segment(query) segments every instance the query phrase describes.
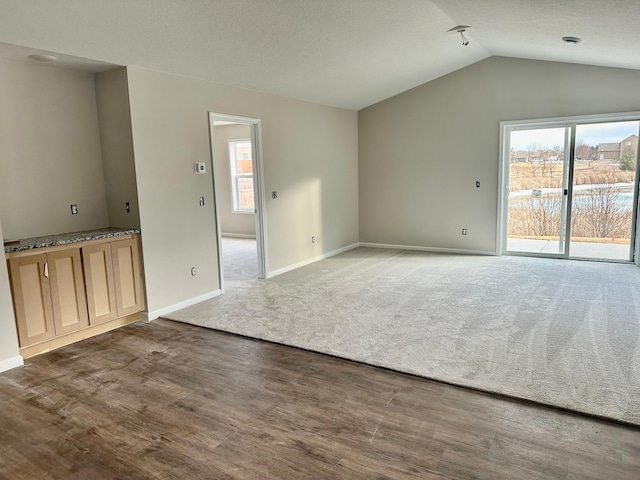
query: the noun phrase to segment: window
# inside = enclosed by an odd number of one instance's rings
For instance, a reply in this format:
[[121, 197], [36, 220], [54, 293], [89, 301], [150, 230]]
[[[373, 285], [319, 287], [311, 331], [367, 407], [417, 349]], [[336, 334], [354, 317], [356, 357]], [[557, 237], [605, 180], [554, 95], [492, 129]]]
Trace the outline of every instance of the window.
[[233, 213], [254, 213], [254, 201], [252, 160], [251, 149], [251, 142], [247, 139], [241, 140], [229, 140], [228, 145], [231, 177]]
[[627, 141], [626, 144], [626, 146], [631, 146], [631, 141]]

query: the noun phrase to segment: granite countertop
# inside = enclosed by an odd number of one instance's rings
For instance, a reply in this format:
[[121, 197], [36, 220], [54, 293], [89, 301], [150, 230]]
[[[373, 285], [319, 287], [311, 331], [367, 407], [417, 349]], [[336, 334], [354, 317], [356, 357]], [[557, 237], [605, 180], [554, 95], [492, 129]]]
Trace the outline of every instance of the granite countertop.
[[67, 244], [70, 244], [84, 241], [108, 238], [140, 233], [140, 229], [106, 228], [101, 229], [92, 230], [45, 236], [22, 239], [17, 243], [3, 246], [5, 253], [15, 252]]

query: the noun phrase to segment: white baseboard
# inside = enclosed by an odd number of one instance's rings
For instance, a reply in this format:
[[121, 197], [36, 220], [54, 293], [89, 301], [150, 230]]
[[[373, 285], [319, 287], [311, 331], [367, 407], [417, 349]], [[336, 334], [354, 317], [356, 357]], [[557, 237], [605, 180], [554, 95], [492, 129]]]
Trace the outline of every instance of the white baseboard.
[[24, 361], [22, 356], [19, 355], [0, 361], [0, 372], [4, 372], [23, 365]]
[[249, 234], [228, 233], [227, 233], [222, 233], [221, 235], [222, 237], [239, 238], [245, 238], [256, 239], [256, 235], [254, 233], [253, 235]]
[[152, 321], [162, 316], [176, 311], [216, 297], [222, 294], [221, 290], [219, 289], [196, 297], [153, 311], [145, 311], [141, 312], [141, 318], [145, 321]]
[[267, 273], [267, 278], [271, 278], [276, 276], [296, 269], [327, 258], [334, 256], [352, 249], [359, 247], [360, 245], [359, 243], [355, 243], [344, 247], [340, 248], [313, 258], [276, 270]]
[[450, 248], [428, 247], [416, 246], [402, 245], [386, 244], [378, 243], [360, 242], [359, 246], [373, 248], [380, 248], [404, 250], [410, 250], [431, 252], [440, 253], [458, 254], [477, 255], [483, 255], [496, 256], [496, 252], [494, 251], [471, 250], [467, 249], [454, 249]]

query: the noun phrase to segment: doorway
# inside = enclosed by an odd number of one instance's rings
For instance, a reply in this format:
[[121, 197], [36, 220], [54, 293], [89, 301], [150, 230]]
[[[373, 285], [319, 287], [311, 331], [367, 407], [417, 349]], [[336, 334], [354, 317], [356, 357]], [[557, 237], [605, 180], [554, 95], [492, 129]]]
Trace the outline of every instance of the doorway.
[[264, 203], [261, 146], [260, 136], [261, 130], [260, 120], [251, 118], [215, 113], [210, 113], [209, 117], [212, 153], [213, 175], [218, 246], [219, 278], [222, 291], [239, 288], [259, 278], [265, 278], [267, 269], [265, 233]]
[[624, 262], [634, 262], [636, 234], [638, 194], [638, 136], [640, 132], [640, 114], [621, 117], [610, 116], [527, 122], [502, 122], [502, 176], [500, 252], [510, 254]]

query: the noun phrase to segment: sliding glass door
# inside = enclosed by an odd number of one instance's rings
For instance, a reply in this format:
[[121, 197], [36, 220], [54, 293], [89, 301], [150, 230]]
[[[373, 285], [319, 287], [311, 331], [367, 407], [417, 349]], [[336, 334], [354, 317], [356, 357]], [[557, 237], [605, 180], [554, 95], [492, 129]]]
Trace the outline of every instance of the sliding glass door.
[[508, 185], [506, 235], [506, 250], [512, 252], [532, 253], [558, 256], [564, 255], [566, 247], [567, 203], [567, 193], [569, 166], [567, 153], [569, 142], [570, 128], [565, 126], [546, 128], [515, 128], [508, 131]]
[[600, 260], [633, 261], [638, 192], [638, 138], [640, 121], [635, 120], [583, 123], [548, 123], [542, 126], [516, 125], [504, 127], [503, 182], [504, 188], [502, 231], [502, 252], [541, 256], [581, 258]]
[[570, 257], [597, 259], [630, 260], [636, 202], [636, 173], [639, 121], [619, 122], [576, 125], [576, 151], [574, 165], [572, 207], [571, 205]]

